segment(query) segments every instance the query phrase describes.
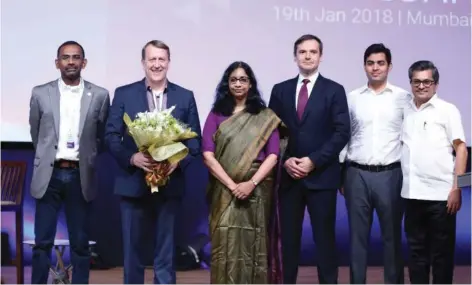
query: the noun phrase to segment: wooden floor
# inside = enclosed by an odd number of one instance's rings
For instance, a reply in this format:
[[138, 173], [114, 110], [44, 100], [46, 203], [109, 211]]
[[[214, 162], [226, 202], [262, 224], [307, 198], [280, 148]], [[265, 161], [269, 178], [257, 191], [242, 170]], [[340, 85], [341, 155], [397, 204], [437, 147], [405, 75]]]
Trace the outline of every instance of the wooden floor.
[[[115, 268], [107, 270], [92, 270], [90, 277], [90, 284], [118, 284], [122, 283], [122, 268]], [[208, 284], [209, 280], [209, 271], [205, 270], [194, 270], [196, 271], [177, 272], [177, 283], [182, 284]], [[299, 284], [311, 284], [318, 283], [316, 267], [300, 267], [298, 281]], [[454, 284], [471, 284], [471, 270], [470, 266], [463, 266], [455, 268]], [[368, 283], [380, 284], [383, 283], [383, 270], [379, 267], [370, 267], [368, 270]], [[16, 282], [16, 275], [14, 267], [2, 267], [1, 276], [5, 283], [11, 284]], [[339, 283], [346, 284], [349, 282], [349, 268], [341, 266], [339, 274]], [[153, 279], [152, 270], [147, 268], [145, 279], [146, 284], [153, 284]], [[31, 267], [25, 267], [25, 281], [27, 284], [31, 283]], [[407, 284], [408, 282], [408, 273], [405, 269], [405, 278]], [[51, 279], [49, 281], [51, 284]]]

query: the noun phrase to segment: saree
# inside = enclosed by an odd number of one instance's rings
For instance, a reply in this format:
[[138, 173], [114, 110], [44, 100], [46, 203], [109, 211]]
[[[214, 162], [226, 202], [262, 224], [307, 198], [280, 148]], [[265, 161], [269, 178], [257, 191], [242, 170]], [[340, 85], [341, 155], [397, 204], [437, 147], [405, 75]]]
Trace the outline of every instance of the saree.
[[[228, 188], [211, 175], [207, 196], [210, 204], [210, 232], [212, 249], [211, 254], [211, 272], [210, 283], [227, 284], [278, 284], [283, 283], [281, 257], [280, 233], [278, 211], [277, 189], [274, 189], [276, 169], [274, 169], [263, 181], [259, 182], [249, 197], [244, 200], [237, 199]], [[266, 144], [271, 134], [280, 125], [280, 119], [268, 108], [256, 115], [243, 112], [234, 115], [221, 123], [214, 136], [215, 146], [215, 157], [229, 176], [237, 183], [249, 181], [258, 169], [262, 162], [256, 160], [259, 153]]]

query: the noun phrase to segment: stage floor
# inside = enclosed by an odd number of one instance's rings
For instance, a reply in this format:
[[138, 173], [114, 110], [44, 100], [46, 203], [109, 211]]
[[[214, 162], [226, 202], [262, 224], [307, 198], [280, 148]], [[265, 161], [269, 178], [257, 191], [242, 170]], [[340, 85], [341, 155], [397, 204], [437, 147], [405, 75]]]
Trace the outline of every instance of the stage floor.
[[[114, 269], [102, 270], [95, 270], [91, 271], [90, 282], [92, 284], [122, 284], [123, 272], [122, 268], [112, 268]], [[209, 280], [209, 271], [205, 270], [193, 270], [195, 271], [177, 272], [177, 283], [182, 284], [208, 284]], [[298, 284], [311, 284], [318, 283], [316, 267], [300, 267], [298, 280]], [[460, 266], [455, 268], [454, 284], [471, 284], [471, 266]], [[381, 284], [383, 283], [383, 269], [380, 267], [370, 267], [368, 270], [368, 283]], [[16, 282], [16, 272], [14, 267], [5, 267], [1, 266], [1, 276], [5, 283], [11, 284]], [[344, 284], [348, 284], [349, 280], [349, 267], [341, 267], [339, 274], [339, 283]], [[153, 279], [152, 270], [147, 268], [145, 279], [146, 284], [153, 284]], [[30, 284], [31, 282], [31, 267], [25, 267], [25, 283]], [[408, 273], [405, 268], [405, 280], [408, 284]], [[48, 283], [51, 283], [51, 277]]]

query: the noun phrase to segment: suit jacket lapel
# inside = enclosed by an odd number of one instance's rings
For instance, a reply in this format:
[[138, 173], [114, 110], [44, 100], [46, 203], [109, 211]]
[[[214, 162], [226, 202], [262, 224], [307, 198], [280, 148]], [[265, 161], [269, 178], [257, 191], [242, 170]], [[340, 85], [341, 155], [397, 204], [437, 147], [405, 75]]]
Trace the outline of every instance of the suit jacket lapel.
[[[320, 96], [316, 94], [322, 94], [324, 86], [324, 78], [320, 75], [319, 75], [313, 87], [311, 92], [306, 106], [301, 120], [301, 124], [303, 124], [306, 119], [308, 115], [311, 111], [311, 107], [313, 107], [313, 104], [317, 104], [316, 100], [318, 100], [315, 98]], [[321, 105], [321, 102], [317, 102], [320, 103]]]
[[84, 81], [84, 88], [83, 93], [81, 99], [80, 113], [79, 130], [78, 134], [80, 139], [83, 130], [87, 114], [94, 94], [92, 92], [90, 83], [86, 81]]
[[288, 105], [296, 122], [300, 122], [299, 121], [297, 113], [296, 105], [297, 95], [296, 97], [297, 88], [298, 76], [288, 82], [287, 89], [288, 87], [288, 94], [292, 94], [289, 99], [289, 105]]
[[148, 91], [145, 78], [144, 80], [143, 78], [141, 86], [140, 84], [137, 96], [138, 94], [139, 100], [138, 98], [140, 104], [142, 105], [142, 108], [139, 108], [139, 112], [141, 112], [150, 111], [150, 107], [148, 101]]
[[59, 139], [60, 116], [60, 93], [58, 85], [58, 81], [57, 80], [53, 82], [52, 82], [50, 87], [49, 89], [49, 93], [50, 105], [52, 109], [54, 121], [54, 127], [57, 139]]
[[[166, 100], [167, 100], [166, 104], [166, 108], [169, 108], [173, 106], [177, 106], [179, 102], [178, 103], [178, 98], [174, 84], [170, 82], [168, 82], [167, 85], [167, 91]], [[175, 115], [175, 108], [172, 114]]]

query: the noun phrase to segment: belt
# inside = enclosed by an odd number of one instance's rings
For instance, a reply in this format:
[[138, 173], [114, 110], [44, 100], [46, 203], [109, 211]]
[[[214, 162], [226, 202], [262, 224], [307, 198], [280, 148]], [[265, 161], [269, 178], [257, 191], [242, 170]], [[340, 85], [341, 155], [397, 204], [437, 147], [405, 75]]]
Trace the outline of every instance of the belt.
[[400, 162], [396, 162], [386, 165], [364, 165], [353, 162], [349, 162], [349, 165], [359, 169], [368, 171], [373, 172], [380, 172], [395, 169], [401, 167], [401, 166]]
[[71, 169], [75, 169], [79, 168], [79, 163], [78, 161], [64, 160], [59, 160], [54, 162], [54, 167], [58, 168]]

